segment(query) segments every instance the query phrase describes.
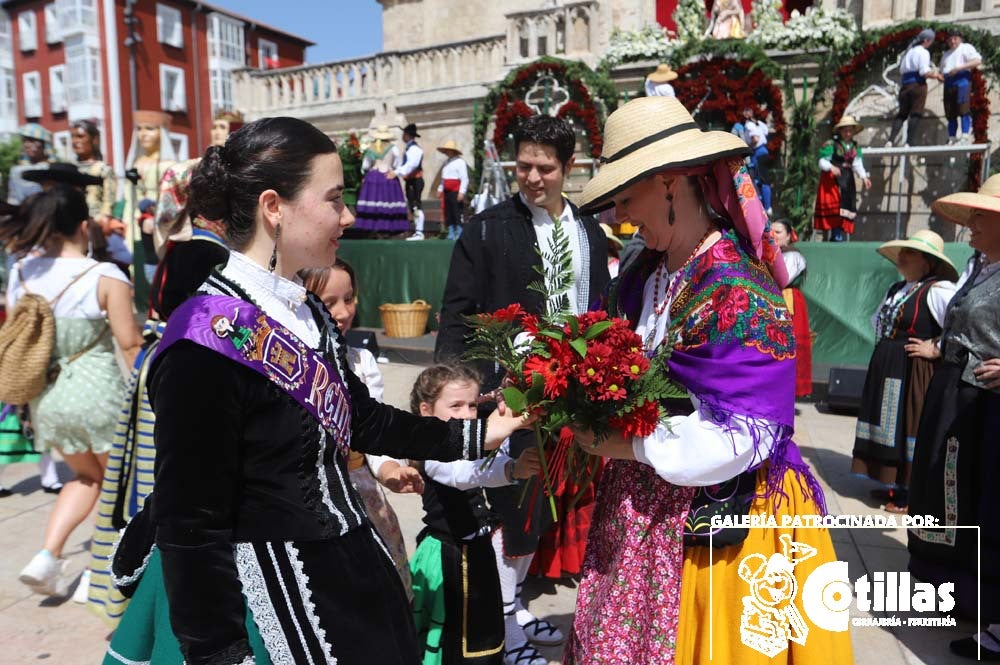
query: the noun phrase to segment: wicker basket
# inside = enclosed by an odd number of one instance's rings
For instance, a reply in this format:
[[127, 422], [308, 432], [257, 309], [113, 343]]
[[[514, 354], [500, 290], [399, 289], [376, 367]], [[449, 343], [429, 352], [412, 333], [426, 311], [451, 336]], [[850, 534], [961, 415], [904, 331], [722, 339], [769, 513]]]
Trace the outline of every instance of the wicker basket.
[[423, 300], [419, 299], [409, 304], [384, 304], [378, 307], [387, 336], [401, 338], [422, 336], [426, 329], [431, 306]]

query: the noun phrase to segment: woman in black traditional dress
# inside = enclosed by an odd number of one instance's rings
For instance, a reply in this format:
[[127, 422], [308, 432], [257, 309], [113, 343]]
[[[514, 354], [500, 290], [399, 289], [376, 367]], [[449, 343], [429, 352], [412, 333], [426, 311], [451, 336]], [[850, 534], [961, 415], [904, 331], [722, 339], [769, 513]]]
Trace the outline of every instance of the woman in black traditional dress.
[[907, 491], [915, 439], [927, 388], [934, 371], [933, 361], [915, 355], [917, 341], [938, 339], [948, 304], [954, 294], [957, 271], [943, 252], [944, 242], [934, 231], [921, 230], [906, 240], [885, 242], [877, 251], [895, 264], [904, 279], [890, 287], [882, 304], [871, 319], [878, 339], [869, 364], [857, 425], [851, 472], [867, 475], [887, 486], [872, 491], [873, 497], [883, 502], [888, 512], [907, 513]]
[[[431, 456], [444, 460], [480, 457], [530, 420], [500, 409], [486, 421], [442, 421], [410, 414], [376, 402], [347, 364], [345, 341], [320, 300], [306, 291], [296, 274], [300, 269], [332, 265], [343, 232], [354, 220], [343, 202], [343, 170], [333, 142], [311, 124], [292, 118], [265, 118], [242, 127], [221, 147], [210, 147], [191, 182], [190, 214], [222, 220], [232, 251], [225, 267], [214, 271], [197, 294], [173, 311], [151, 367], [148, 387], [155, 414], [156, 488], [124, 535], [120, 550], [130, 548], [130, 530], [153, 524], [173, 629], [188, 664], [299, 663], [417, 665], [419, 649], [407, 598], [391, 560], [348, 479], [347, 449], [421, 459]], [[116, 556], [117, 584], [136, 580], [137, 572], [121, 570]], [[250, 647], [251, 642], [264, 645], [265, 654]]]
[[924, 352], [942, 359], [927, 391], [926, 403], [935, 407], [926, 410], [919, 426], [913, 469], [910, 504], [912, 514], [931, 515], [943, 526], [980, 526], [976, 529], [919, 528], [909, 530], [910, 571], [919, 579], [936, 584], [954, 583], [958, 612], [970, 617], [979, 616], [985, 630], [977, 635], [951, 642], [952, 652], [967, 658], [977, 658], [977, 647], [981, 647], [982, 660], [1000, 662], [1000, 573], [995, 564], [1000, 554], [1000, 446], [996, 445], [1000, 422], [1000, 270], [1000, 175], [993, 175], [977, 193], [957, 193], [938, 200], [931, 207], [941, 218], [970, 227], [970, 245], [983, 255], [953, 299], [944, 322], [939, 354], [930, 346]]

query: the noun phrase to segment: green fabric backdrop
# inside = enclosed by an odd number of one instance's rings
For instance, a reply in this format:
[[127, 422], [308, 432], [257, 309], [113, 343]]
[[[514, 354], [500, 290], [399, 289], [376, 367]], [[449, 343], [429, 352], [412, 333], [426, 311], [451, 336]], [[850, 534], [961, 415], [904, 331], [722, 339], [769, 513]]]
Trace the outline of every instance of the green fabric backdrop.
[[[870, 317], [880, 303], [890, 285], [899, 278], [893, 266], [875, 251], [880, 244], [873, 242], [829, 243], [806, 243], [798, 245], [808, 263], [807, 278], [803, 290], [808, 303], [811, 327], [818, 335], [813, 353], [814, 363], [832, 365], [867, 365], [874, 343]], [[378, 306], [384, 302], [404, 303], [422, 298], [432, 305], [429, 327], [437, 329], [436, 315], [439, 310], [453, 246], [453, 241], [431, 240], [412, 242], [385, 240], [344, 240], [339, 254], [357, 270], [360, 295], [358, 306], [359, 326], [382, 328]], [[961, 273], [972, 251], [966, 244], [946, 244], [946, 252]]]

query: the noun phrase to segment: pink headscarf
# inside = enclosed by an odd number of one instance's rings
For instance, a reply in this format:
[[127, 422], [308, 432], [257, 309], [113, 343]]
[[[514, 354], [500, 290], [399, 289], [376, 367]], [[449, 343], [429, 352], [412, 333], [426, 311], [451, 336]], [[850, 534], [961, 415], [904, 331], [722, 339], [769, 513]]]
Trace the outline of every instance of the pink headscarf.
[[784, 288], [788, 282], [787, 270], [780, 251], [770, 234], [770, 224], [752, 180], [742, 159], [731, 158], [717, 160], [708, 164], [691, 168], [678, 169], [675, 173], [697, 177], [707, 202], [715, 211], [724, 211], [732, 221], [738, 234], [750, 242], [757, 258], [762, 260], [780, 288]]

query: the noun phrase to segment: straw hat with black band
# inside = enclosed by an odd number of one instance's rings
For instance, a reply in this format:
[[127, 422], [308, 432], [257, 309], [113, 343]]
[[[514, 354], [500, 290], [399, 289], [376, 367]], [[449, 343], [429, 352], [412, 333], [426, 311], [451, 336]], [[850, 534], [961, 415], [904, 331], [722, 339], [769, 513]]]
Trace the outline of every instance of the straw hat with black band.
[[745, 157], [750, 149], [743, 140], [727, 132], [701, 130], [685, 107], [673, 97], [641, 97], [628, 102], [609, 116], [605, 128], [605, 140], [600, 170], [584, 187], [581, 200], [581, 213], [592, 214], [611, 207], [613, 197], [633, 184], [661, 171], [707, 164], [728, 157]]
[[753, 254], [764, 262], [779, 286], [787, 284], [787, 270], [770, 233], [766, 215], [743, 159], [751, 151], [743, 140], [727, 132], [701, 130], [685, 107], [673, 97], [639, 97], [618, 108], [607, 120], [604, 135], [605, 141], [600, 170], [585, 186], [581, 198], [581, 213], [592, 214], [614, 206], [613, 198], [636, 183], [663, 172], [697, 178], [706, 203], [718, 215], [728, 218], [737, 233], [751, 244]]
[[1000, 174], [996, 174], [987, 179], [977, 193], [967, 192], [960, 192], [943, 197], [932, 203], [932, 210], [938, 215], [951, 222], [962, 225], [968, 225], [970, 217], [978, 210], [1000, 214]]
[[954, 282], [958, 280], [958, 272], [952, 262], [944, 253], [944, 242], [940, 235], [927, 229], [923, 229], [916, 232], [907, 239], [889, 241], [881, 245], [876, 251], [897, 265], [900, 251], [905, 248], [917, 251], [938, 260], [934, 271], [937, 276], [943, 279]]

